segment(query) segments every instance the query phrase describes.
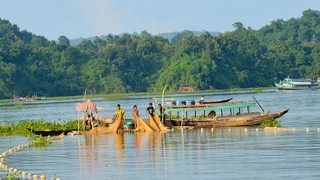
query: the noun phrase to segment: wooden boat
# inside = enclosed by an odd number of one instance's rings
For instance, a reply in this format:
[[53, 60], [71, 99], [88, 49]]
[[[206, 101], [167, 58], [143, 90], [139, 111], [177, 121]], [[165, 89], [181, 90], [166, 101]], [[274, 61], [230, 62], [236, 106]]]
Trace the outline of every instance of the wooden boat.
[[[194, 105], [205, 104], [222, 103], [228, 102], [232, 100], [234, 98], [230, 98], [216, 101], [206, 101], [208, 102], [201, 100], [203, 99], [199, 100], [188, 100], [176, 101], [171, 98], [170, 97], [170, 101], [168, 101], [167, 100], [166, 105], [170, 106], [171, 104], [171, 106], [188, 105]], [[156, 100], [159, 98], [154, 98], [154, 100]]]
[[223, 103], [228, 102], [234, 98], [230, 98], [228, 99], [220, 100], [216, 101], [206, 102], [204, 100], [203, 104], [207, 104], [218, 103]]
[[[258, 125], [267, 119], [276, 119], [282, 116], [289, 111], [286, 109], [275, 113], [255, 112], [251, 112], [250, 107], [256, 106], [256, 102], [250, 102], [241, 101], [237, 102], [215, 103], [187, 106], [183, 106], [175, 107], [177, 106], [167, 107], [165, 112], [169, 118], [165, 121], [171, 121], [166, 123], [166, 125], [170, 124], [173, 126], [183, 126], [206, 127], [225, 127], [248, 126]], [[206, 111], [208, 114], [207, 116]]]
[[47, 136], [58, 136], [62, 134], [66, 135], [74, 130], [47, 130], [39, 131], [28, 128], [28, 130], [36, 135]]

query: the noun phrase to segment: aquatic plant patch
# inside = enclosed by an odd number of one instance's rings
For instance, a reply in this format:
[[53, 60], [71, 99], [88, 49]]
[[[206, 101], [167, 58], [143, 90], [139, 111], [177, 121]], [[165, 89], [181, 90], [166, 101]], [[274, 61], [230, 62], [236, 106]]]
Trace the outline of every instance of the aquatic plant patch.
[[31, 142], [32, 147], [45, 147], [53, 143], [54, 139], [53, 137], [48, 136], [42, 137], [44, 136], [37, 136], [32, 143]]
[[270, 127], [280, 127], [281, 125], [281, 124], [280, 120], [271, 119], [267, 119], [265, 120], [261, 123], [259, 127], [261, 128]]
[[[22, 120], [16, 123], [11, 124], [7, 123], [0, 125], [0, 136], [21, 135], [26, 136], [30, 136], [34, 135], [31, 131], [27, 130], [30, 129], [40, 131], [61, 130], [76, 130], [78, 127], [78, 120], [74, 120], [59, 122], [49, 122], [42, 119], [40, 120]], [[83, 122], [81, 120], [80, 125], [81, 128], [83, 126]]]

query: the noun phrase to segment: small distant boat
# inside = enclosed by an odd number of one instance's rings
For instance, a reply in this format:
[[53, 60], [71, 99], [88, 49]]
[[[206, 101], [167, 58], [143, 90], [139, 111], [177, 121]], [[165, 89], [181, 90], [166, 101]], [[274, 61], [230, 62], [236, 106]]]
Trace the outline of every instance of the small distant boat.
[[25, 102], [29, 102], [38, 100], [35, 98], [37, 97], [22, 97], [14, 96], [13, 101], [16, 102], [20, 101]]
[[276, 87], [280, 90], [294, 90], [311, 89], [316, 89], [320, 88], [319, 82], [308, 78], [306, 78], [290, 79], [289, 77], [282, 80], [278, 83], [274, 83]]
[[168, 102], [166, 102], [166, 105], [177, 106], [194, 105], [206, 104], [223, 103], [228, 102], [234, 98], [229, 98], [227, 99], [219, 100], [215, 101], [211, 101], [195, 100], [188, 100], [184, 101], [186, 100], [178, 101], [172, 100]]
[[205, 102], [204, 100], [203, 104], [208, 104], [217, 103], [221, 103], [230, 102], [228, 101], [232, 100], [232, 98], [228, 98], [230, 99], [227, 99], [215, 101]]

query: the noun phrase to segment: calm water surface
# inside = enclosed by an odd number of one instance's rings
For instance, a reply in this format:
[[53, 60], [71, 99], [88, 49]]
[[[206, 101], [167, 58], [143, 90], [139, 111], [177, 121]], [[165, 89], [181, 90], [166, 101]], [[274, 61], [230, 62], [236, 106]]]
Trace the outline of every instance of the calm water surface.
[[[138, 133], [134, 134], [126, 133], [122, 135], [66, 136], [61, 140], [55, 141], [53, 145], [45, 148], [35, 149], [29, 148], [23, 151], [16, 152], [5, 159], [5, 164], [36, 174], [43, 174], [50, 178], [54, 176], [63, 179], [194, 179], [305, 179], [320, 179], [320, 134], [318, 130], [320, 126], [320, 114], [318, 110], [320, 105], [320, 91], [275, 91], [271, 90], [256, 94], [246, 92], [211, 94], [205, 94], [206, 100], [218, 100], [233, 97], [233, 101], [244, 100], [252, 100], [252, 95], [258, 100], [264, 110], [272, 112], [289, 108], [289, 113], [280, 118], [282, 126], [289, 127], [295, 127], [296, 131], [265, 131], [254, 128], [199, 129], [162, 133]], [[18, 110], [7, 110], [1, 109], [1, 123], [18, 121], [22, 119], [44, 119], [52, 121], [75, 119], [78, 117], [74, 102], [60, 102], [51, 104], [47, 103], [39, 104], [37, 108]], [[96, 100], [97, 105], [103, 108], [100, 113], [104, 116], [111, 116], [117, 103], [122, 104], [127, 113], [127, 118], [131, 118], [130, 113], [132, 105], [137, 104], [142, 115], [146, 117], [145, 109], [152, 97], [142, 97], [120, 101], [110, 101]], [[28, 138], [22, 137], [0, 137], [0, 153], [14, 146], [32, 141]], [[199, 99], [199, 95], [190, 95], [186, 97], [180, 95], [175, 99]], [[309, 132], [297, 128], [310, 128]], [[0, 171], [0, 177], [8, 173]], [[257, 105], [256, 110], [260, 109]]]

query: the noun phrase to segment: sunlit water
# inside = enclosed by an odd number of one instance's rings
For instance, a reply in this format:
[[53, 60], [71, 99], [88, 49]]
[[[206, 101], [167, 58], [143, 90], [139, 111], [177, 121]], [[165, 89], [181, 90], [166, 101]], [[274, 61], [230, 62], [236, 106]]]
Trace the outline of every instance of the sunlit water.
[[[218, 100], [233, 97], [233, 101], [246, 100], [252, 100], [252, 95], [256, 98], [264, 110], [272, 112], [289, 108], [289, 112], [280, 118], [282, 126], [289, 127], [295, 127], [296, 131], [264, 131], [260, 129], [252, 128], [196, 129], [164, 133], [138, 133], [134, 134], [126, 133], [121, 135], [77, 136], [66, 136], [61, 140], [55, 141], [53, 145], [45, 148], [29, 149], [16, 152], [5, 158], [5, 164], [35, 174], [44, 174], [48, 179], [54, 176], [63, 179], [192, 179], [320, 179], [320, 134], [318, 130], [320, 126], [319, 99], [320, 91], [275, 91], [271, 90], [263, 93], [255, 94], [246, 92], [211, 94], [204, 94], [207, 100]], [[64, 102], [66, 103], [39, 104], [37, 108], [17, 110], [2, 110], [0, 115], [1, 121], [13, 122], [23, 119], [45, 119], [51, 121], [77, 119], [79, 115], [75, 109], [75, 102]], [[122, 104], [127, 113], [127, 118], [131, 118], [130, 112], [133, 105], [137, 104], [142, 116], [146, 116], [145, 110], [152, 97], [143, 97], [126, 100], [116, 101], [106, 101], [100, 100], [94, 101], [102, 108], [101, 113], [105, 116], [111, 116], [117, 103]], [[0, 137], [0, 151], [2, 152], [14, 146], [32, 141], [28, 138], [22, 137]], [[190, 95], [186, 97], [180, 95], [175, 99], [199, 99], [199, 95]], [[0, 177], [6, 176], [7, 172], [0, 171]], [[305, 131], [306, 126], [310, 128], [309, 132]], [[255, 110], [260, 110], [258, 105]]]

